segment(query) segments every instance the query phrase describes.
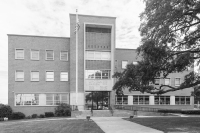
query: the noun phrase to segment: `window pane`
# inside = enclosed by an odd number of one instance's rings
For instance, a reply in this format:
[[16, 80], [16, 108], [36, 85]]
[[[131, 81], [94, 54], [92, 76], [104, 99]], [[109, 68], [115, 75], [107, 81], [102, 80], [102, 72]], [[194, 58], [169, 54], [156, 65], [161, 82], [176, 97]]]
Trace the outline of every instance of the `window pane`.
[[54, 81], [54, 72], [50, 71], [46, 72], [46, 81]]
[[138, 104], [138, 96], [133, 96], [133, 104]]
[[24, 50], [22, 49], [16, 49], [15, 54], [15, 58], [18, 59], [24, 59]]
[[122, 61], [122, 69], [126, 69], [126, 67], [128, 63], [128, 61]]
[[95, 52], [95, 60], [101, 60], [101, 52]]
[[38, 72], [34, 71], [36, 72], [31, 72], [31, 81], [39, 81], [39, 72]]
[[129, 96], [125, 95], [123, 97], [123, 104], [126, 105], [128, 104], [128, 97]]
[[60, 59], [63, 60], [67, 61], [68, 59], [68, 52], [66, 51], [61, 51]]
[[54, 59], [53, 54], [53, 50], [46, 50], [46, 60], [53, 60]]
[[46, 94], [46, 105], [53, 105], [53, 94]]
[[34, 60], [39, 60], [39, 51], [37, 50], [31, 50], [31, 59]]
[[15, 97], [16, 106], [21, 105], [19, 106], [28, 105], [39, 105], [39, 94], [16, 94]]
[[24, 72], [21, 70], [17, 70], [16, 73], [16, 81], [24, 81]]
[[86, 51], [86, 59], [89, 60], [94, 60], [94, 52], [88, 51]]
[[94, 79], [95, 77], [95, 71], [93, 70], [86, 70], [86, 79]]
[[122, 104], [122, 96], [116, 96], [116, 104]]
[[60, 103], [60, 94], [54, 94], [54, 105], [59, 105]]
[[157, 106], [159, 103], [159, 96], [155, 96], [154, 98], [154, 102]]
[[104, 60], [111, 60], [111, 53], [109, 52], [101, 52], [101, 59]]
[[160, 84], [160, 80], [161, 79], [157, 78], [155, 80], [155, 85], [159, 85]]
[[165, 80], [165, 85], [170, 85], [170, 80], [171, 79], [167, 78]]
[[175, 86], [179, 86], [180, 84], [180, 78], [175, 78]]
[[61, 78], [61, 81], [68, 81], [68, 72], [61, 72], [61, 76], [60, 74]]
[[102, 73], [102, 79], [110, 79], [110, 71], [106, 70], [103, 70]]
[[95, 73], [95, 79], [101, 79], [101, 71], [97, 70]]

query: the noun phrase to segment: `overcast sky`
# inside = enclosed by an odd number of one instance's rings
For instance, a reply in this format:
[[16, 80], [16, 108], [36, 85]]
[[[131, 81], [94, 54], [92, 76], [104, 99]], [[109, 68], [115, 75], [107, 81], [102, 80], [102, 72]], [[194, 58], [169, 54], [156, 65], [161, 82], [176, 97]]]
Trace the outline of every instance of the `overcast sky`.
[[0, 103], [7, 104], [8, 100], [7, 91], [8, 93], [8, 43], [7, 34], [37, 35], [46, 36], [71, 37], [69, 35], [70, 31], [69, 22], [69, 13], [75, 13], [76, 9], [78, 9], [79, 14], [93, 15], [106, 16], [110, 16], [117, 17], [116, 22], [116, 46], [119, 48], [138, 48], [140, 41], [140, 35], [138, 31], [139, 26], [140, 22], [139, 14], [143, 11], [144, 7], [144, 3], [140, 0], [0, 0]]

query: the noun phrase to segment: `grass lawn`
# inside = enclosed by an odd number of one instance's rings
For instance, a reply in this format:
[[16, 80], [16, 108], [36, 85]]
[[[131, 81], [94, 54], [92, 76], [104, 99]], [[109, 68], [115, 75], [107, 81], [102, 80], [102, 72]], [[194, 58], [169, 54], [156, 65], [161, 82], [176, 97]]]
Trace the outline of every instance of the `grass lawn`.
[[0, 133], [104, 133], [96, 124], [96, 123], [92, 121], [88, 121], [81, 119], [70, 119], [46, 120], [40, 119], [43, 121], [34, 121], [34, 119], [30, 120], [26, 121], [28, 122], [21, 121], [23, 120], [16, 121], [0, 122]]
[[129, 121], [133, 122], [149, 127], [162, 131], [166, 132], [164, 133], [171, 132], [181, 132], [196, 133], [200, 133], [200, 117], [156, 117], [148, 117], [144, 118], [135, 118], [131, 119], [125, 118], [125, 120], [129, 120]]

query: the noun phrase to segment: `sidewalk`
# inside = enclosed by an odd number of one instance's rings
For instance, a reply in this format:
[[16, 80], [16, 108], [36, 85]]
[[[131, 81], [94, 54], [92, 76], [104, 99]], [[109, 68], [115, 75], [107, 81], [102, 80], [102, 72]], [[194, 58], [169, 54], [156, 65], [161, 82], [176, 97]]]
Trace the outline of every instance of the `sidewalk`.
[[123, 118], [117, 117], [92, 117], [91, 119], [106, 133], [162, 133], [164, 132], [154, 129], [141, 125], [131, 122], [121, 119]]

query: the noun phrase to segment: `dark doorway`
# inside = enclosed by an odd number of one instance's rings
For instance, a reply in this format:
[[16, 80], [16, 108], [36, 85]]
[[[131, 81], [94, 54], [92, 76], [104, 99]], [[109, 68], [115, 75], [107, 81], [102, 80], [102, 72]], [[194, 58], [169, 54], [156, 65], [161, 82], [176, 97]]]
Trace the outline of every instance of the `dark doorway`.
[[86, 110], [108, 110], [110, 105], [110, 92], [106, 91], [95, 91], [91, 92], [85, 92], [85, 104]]

